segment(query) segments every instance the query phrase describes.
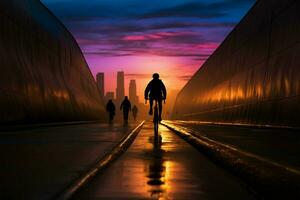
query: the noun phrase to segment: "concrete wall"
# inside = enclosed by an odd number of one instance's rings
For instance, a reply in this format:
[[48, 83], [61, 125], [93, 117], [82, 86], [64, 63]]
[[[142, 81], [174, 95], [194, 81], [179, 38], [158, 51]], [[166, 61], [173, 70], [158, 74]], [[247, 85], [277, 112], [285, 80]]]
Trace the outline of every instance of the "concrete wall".
[[72, 36], [58, 20], [41, 4], [39, 0], [1, 0], [0, 3], [0, 116], [0, 123], [33, 122], [51, 122], [102, 119], [104, 114], [104, 107], [93, 78], [80, 49]]
[[191, 119], [207, 121], [224, 122], [232, 122], [256, 124], [262, 124], [285, 125], [289, 126], [300, 127], [300, 28], [300, 1], [294, 0], [259, 0], [249, 12], [235, 28], [202, 67], [198, 71], [182, 90], [178, 96], [173, 114], [174, 118], [181, 119]]

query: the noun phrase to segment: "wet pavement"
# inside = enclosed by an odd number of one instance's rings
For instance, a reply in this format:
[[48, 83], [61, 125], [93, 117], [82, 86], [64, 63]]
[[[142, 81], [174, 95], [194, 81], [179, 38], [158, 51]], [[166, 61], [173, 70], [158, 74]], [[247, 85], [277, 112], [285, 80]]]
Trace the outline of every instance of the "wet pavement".
[[73, 125], [54, 127], [43, 127], [18, 131], [8, 132], [0, 131], [0, 199], [11, 200], [11, 199], [22, 200], [43, 200], [52, 199], [72, 182], [76, 179], [106, 153], [110, 151], [114, 145], [116, 145], [124, 134], [129, 132], [138, 124], [133, 124], [128, 127], [124, 127], [120, 124], [116, 124], [112, 126], [105, 124], [82, 124], [80, 125]]
[[235, 126], [228, 126], [224, 125], [222, 126], [189, 121], [168, 121], [175, 125], [190, 129], [195, 131], [194, 133], [211, 139], [222, 143], [227, 144], [244, 151], [249, 152], [278, 163], [282, 165], [287, 166], [290, 168], [293, 168], [299, 171], [300, 169], [300, 156], [299, 158], [300, 150], [300, 133], [299, 135], [300, 130], [293, 129], [289, 129], [262, 128]]
[[180, 138], [165, 127], [160, 125], [159, 131], [161, 138], [156, 140], [153, 134], [153, 128], [152, 123], [148, 122], [144, 126], [134, 142], [128, 150], [119, 158], [95, 177], [91, 182], [75, 195], [73, 199], [111, 199], [115, 200], [122, 199], [216, 199], [255, 199], [253, 195], [244, 183], [223, 169], [214, 164], [193, 147]]

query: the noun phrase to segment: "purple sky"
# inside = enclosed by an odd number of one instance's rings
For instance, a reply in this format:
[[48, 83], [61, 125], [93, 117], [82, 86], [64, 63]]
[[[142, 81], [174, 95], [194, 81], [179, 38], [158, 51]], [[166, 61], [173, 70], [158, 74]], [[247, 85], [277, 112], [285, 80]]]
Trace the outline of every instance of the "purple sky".
[[116, 72], [122, 70], [126, 73], [126, 92], [127, 94], [129, 79], [137, 79], [138, 93], [140, 97], [145, 86], [150, 79], [153, 72], [159, 72], [169, 90], [180, 90], [188, 80], [218, 46], [251, 7], [255, 2], [255, 0], [155, 0], [148, 1], [134, 0], [92, 0], [88, 1], [76, 0], [41, 0], [45, 5], [61, 20], [74, 35], [82, 50], [94, 76], [98, 72], [105, 72], [105, 91], [115, 91], [116, 83]]

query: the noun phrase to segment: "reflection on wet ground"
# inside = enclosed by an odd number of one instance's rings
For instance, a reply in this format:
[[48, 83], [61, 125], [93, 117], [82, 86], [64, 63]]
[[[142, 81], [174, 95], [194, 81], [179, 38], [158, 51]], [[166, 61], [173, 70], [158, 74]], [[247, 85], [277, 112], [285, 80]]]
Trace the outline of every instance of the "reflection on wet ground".
[[163, 195], [166, 191], [165, 192], [166, 186], [165, 188], [166, 182], [166, 163], [163, 159], [163, 151], [161, 148], [162, 141], [162, 137], [160, 135], [158, 136], [149, 137], [148, 143], [149, 141], [152, 145], [152, 151], [148, 153], [149, 160], [149, 164], [146, 168], [145, 174], [146, 174], [148, 179], [147, 183], [150, 187], [149, 192], [151, 197], [158, 197], [163, 196]]
[[254, 198], [242, 182], [214, 164], [191, 146], [164, 127], [160, 125], [159, 132], [161, 137], [155, 138], [153, 134], [153, 127], [150, 122], [145, 124], [143, 128], [130, 148], [119, 158], [100, 174], [96, 176], [94, 180], [75, 196], [74, 199], [112, 199], [116, 200], [121, 199], [222, 199], [226, 198], [233, 199], [241, 199], [245, 200]]

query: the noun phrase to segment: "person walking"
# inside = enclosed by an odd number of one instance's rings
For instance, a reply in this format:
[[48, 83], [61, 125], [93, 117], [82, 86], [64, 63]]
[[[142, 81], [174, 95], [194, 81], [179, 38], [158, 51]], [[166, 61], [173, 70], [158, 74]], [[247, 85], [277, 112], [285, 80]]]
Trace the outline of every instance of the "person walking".
[[136, 121], [138, 110], [137, 106], [135, 104], [132, 109], [132, 113], [133, 115], [134, 121]]
[[129, 113], [131, 110], [131, 104], [127, 96], [125, 96], [125, 97], [122, 103], [121, 102], [120, 110], [123, 110], [123, 116], [124, 124], [128, 124], [128, 117]]
[[115, 106], [111, 99], [110, 99], [106, 105], [106, 111], [108, 112], [109, 116], [109, 123], [112, 123], [115, 115]]

